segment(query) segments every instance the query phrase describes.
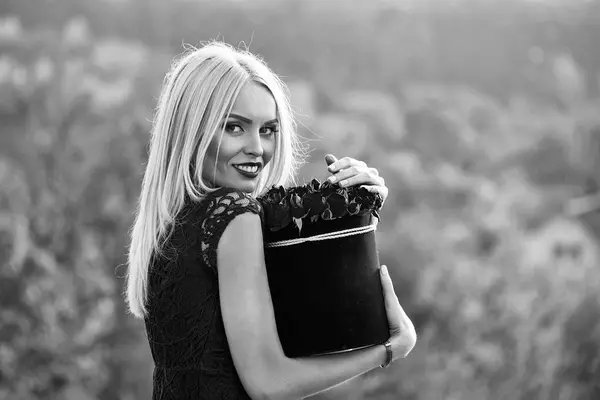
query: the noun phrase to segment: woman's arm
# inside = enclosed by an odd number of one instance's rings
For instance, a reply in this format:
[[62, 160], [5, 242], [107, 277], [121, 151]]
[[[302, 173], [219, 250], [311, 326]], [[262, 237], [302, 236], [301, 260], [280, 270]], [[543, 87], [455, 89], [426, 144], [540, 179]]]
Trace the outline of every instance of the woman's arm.
[[[334, 355], [291, 359], [285, 356], [278, 337], [266, 272], [263, 249], [263, 241], [260, 220], [256, 214], [246, 213], [235, 217], [225, 230], [219, 242], [217, 253], [220, 297], [224, 325], [233, 360], [240, 379], [249, 395], [254, 399], [298, 399], [321, 392], [377, 367], [384, 363], [386, 355], [385, 346], [375, 346], [353, 352]], [[388, 274], [383, 274], [382, 279], [395, 359], [405, 357], [415, 344], [416, 335], [412, 324], [400, 306], [395, 295]]]

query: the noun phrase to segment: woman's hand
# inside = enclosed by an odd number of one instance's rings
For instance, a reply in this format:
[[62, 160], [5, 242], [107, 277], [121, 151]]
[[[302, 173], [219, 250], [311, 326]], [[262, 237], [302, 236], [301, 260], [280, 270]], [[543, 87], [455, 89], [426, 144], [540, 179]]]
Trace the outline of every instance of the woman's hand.
[[333, 174], [327, 179], [333, 183], [338, 183], [342, 186], [350, 186], [359, 185], [364, 186], [368, 191], [379, 193], [385, 203], [388, 193], [388, 189], [383, 178], [379, 176], [377, 169], [368, 167], [364, 162], [349, 157], [345, 157], [339, 160], [335, 156], [328, 154], [325, 158], [329, 171]]
[[390, 342], [392, 346], [392, 361], [406, 357], [415, 346], [417, 338], [415, 329], [412, 322], [403, 309], [399, 302], [394, 290], [392, 281], [386, 266], [384, 264], [380, 270], [381, 279], [383, 290], [386, 311], [390, 332]]

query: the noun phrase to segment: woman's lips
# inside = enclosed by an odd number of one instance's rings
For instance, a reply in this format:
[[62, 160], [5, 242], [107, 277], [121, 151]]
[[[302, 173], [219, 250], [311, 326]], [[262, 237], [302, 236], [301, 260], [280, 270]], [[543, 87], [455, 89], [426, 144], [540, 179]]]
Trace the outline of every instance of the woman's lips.
[[234, 164], [233, 167], [242, 175], [249, 178], [256, 178], [260, 172], [261, 168], [259, 164], [250, 163], [248, 164]]

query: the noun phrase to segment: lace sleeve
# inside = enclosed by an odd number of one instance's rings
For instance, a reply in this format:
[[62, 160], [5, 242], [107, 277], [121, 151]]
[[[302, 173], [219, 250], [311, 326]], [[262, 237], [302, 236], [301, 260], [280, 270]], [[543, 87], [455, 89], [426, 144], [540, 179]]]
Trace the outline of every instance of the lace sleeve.
[[217, 269], [216, 263], [217, 259], [217, 247], [220, 239], [227, 225], [238, 215], [248, 212], [258, 214], [262, 218], [262, 213], [260, 203], [255, 199], [243, 192], [230, 189], [224, 189], [214, 192], [204, 200], [208, 202], [206, 207], [205, 216], [200, 228], [200, 242], [203, 260], [206, 265], [216, 273]]

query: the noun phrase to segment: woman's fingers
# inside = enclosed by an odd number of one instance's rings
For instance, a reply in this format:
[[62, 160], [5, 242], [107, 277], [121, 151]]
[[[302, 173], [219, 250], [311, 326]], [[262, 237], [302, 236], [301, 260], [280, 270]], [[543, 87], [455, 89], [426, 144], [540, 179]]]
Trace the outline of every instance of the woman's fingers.
[[360, 165], [353, 165], [347, 168], [340, 170], [333, 175], [338, 181], [357, 175], [363, 174], [369, 177], [379, 177], [379, 171], [375, 168], [370, 168], [365, 164], [364, 166]]
[[373, 193], [377, 193], [379, 194], [383, 197], [387, 196], [388, 192], [388, 188], [386, 186], [376, 185], [361, 185], [361, 187], [366, 189], [368, 191]]
[[381, 267], [381, 279], [384, 295], [384, 300], [388, 321], [393, 350], [397, 357], [402, 358], [406, 357], [413, 349], [417, 341], [416, 332], [413, 323], [404, 311], [398, 300], [394, 290], [392, 280], [385, 265]]
[[382, 198], [384, 202], [388, 195], [388, 189], [385, 185], [385, 180], [379, 174], [377, 168], [369, 168], [364, 162], [349, 157], [345, 157], [339, 160], [331, 154], [327, 154], [324, 159], [329, 166], [328, 169], [333, 174], [326, 179], [332, 183], [337, 183], [343, 187], [347, 187], [360, 185], [372, 192], [378, 193]]
[[337, 182], [342, 186], [352, 186], [362, 184], [383, 186], [385, 184], [383, 178], [378, 175], [378, 171], [374, 168], [363, 168], [355, 166], [352, 166], [329, 177], [328, 179], [332, 184]]
[[[366, 167], [366, 164], [362, 161], [357, 160], [349, 157], [343, 157], [343, 158], [335, 161], [329, 165], [328, 170], [333, 173], [337, 172], [344, 169], [354, 166], [362, 167]], [[335, 158], [332, 154], [331, 156]]]
[[363, 162], [349, 157], [345, 157], [339, 160], [333, 154], [327, 154], [324, 159], [328, 165], [328, 170], [334, 174], [327, 179], [332, 183], [338, 182], [343, 186], [351, 186], [359, 184], [366, 184], [379, 185], [383, 184], [383, 179], [378, 179], [379, 175], [378, 169], [370, 168]]
[[380, 267], [381, 280], [384, 297], [384, 302], [391, 335], [400, 334], [402, 327], [402, 317], [403, 311], [401, 308], [393, 287], [393, 284], [386, 266], [384, 265]]

